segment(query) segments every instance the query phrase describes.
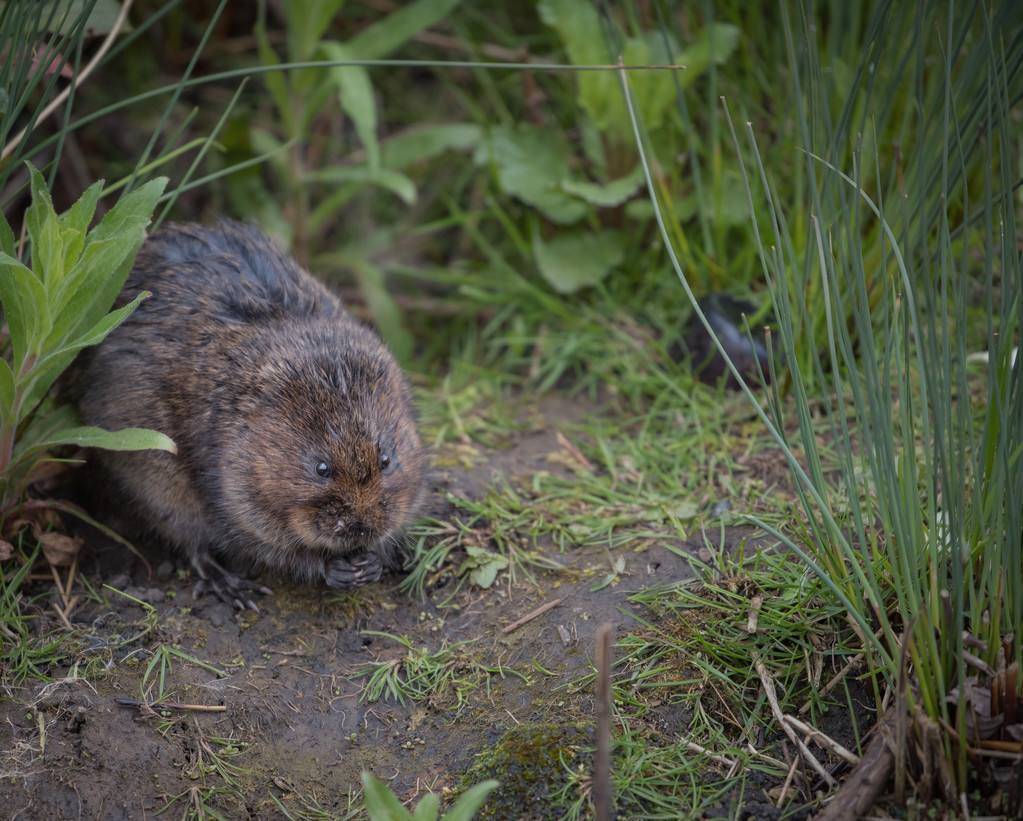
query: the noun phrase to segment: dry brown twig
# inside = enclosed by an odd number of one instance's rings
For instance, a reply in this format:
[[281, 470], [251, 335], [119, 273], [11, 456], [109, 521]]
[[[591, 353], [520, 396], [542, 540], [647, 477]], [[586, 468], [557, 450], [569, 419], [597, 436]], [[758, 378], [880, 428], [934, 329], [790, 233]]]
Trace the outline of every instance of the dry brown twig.
[[610, 760], [611, 740], [610, 719], [612, 696], [611, 676], [613, 649], [613, 624], [603, 623], [596, 632], [596, 664], [597, 668], [596, 689], [596, 719], [597, 723], [596, 750], [592, 783], [592, 792], [595, 818], [599, 821], [610, 821], [612, 801], [610, 773]]
[[785, 720], [785, 716], [780, 707], [777, 697], [773, 679], [760, 657], [756, 655], [754, 659], [755, 668], [762, 682], [767, 699], [778, 724], [814, 770], [830, 787], [834, 788], [838, 784], [833, 776], [823, 767], [819, 761], [797, 735], [790, 725]]
[[519, 619], [503, 628], [501, 633], [506, 635], [511, 633], [560, 604], [564, 600], [559, 597], [544, 604], [523, 616]]

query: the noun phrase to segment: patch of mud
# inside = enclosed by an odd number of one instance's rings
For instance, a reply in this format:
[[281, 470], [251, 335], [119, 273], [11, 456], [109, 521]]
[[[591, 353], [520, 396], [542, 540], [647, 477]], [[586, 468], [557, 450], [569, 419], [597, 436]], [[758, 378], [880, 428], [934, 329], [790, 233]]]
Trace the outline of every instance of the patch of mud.
[[[634, 621], [629, 594], [652, 585], [671, 583], [690, 576], [684, 545], [663, 546], [647, 540], [639, 552], [622, 549], [617, 582], [598, 586], [610, 567], [606, 548], [551, 552], [563, 571], [538, 571], [512, 585], [503, 575], [491, 589], [431, 590], [421, 602], [398, 591], [397, 579], [344, 595], [276, 583], [274, 596], [261, 601], [261, 614], [239, 613], [216, 601], [192, 599], [192, 579], [160, 554], [147, 553], [157, 573], [149, 577], [142, 563], [113, 543], [99, 544], [83, 553], [82, 575], [97, 589], [102, 581], [150, 604], [151, 612], [114, 592], [79, 605], [71, 616], [82, 638], [81, 663], [64, 682], [44, 689], [28, 685], [0, 703], [0, 805], [14, 818], [141, 818], [163, 810], [176, 817], [213, 808], [230, 817], [281, 817], [281, 806], [296, 818], [346, 814], [363, 769], [385, 778], [401, 798], [455, 787], [482, 754], [523, 727], [573, 727], [573, 743], [584, 743], [594, 703], [588, 687], [574, 693], [567, 686], [591, 670], [594, 630], [608, 620], [625, 632]], [[556, 468], [545, 457], [561, 447], [555, 427], [591, 411], [577, 402], [556, 398], [534, 410], [530, 424], [507, 449], [478, 453], [472, 467], [442, 467], [437, 472], [437, 498], [446, 493], [477, 499], [497, 477], [509, 480]], [[359, 672], [372, 662], [402, 659], [407, 649], [378, 633], [407, 637], [414, 647], [458, 648], [452, 684], [424, 702], [368, 701], [361, 697], [366, 680]], [[166, 700], [187, 708], [153, 711], [118, 703], [160, 692], [160, 675]], [[505, 629], [554, 599], [557, 605], [513, 630]], [[542, 802], [529, 811], [543, 817]]]

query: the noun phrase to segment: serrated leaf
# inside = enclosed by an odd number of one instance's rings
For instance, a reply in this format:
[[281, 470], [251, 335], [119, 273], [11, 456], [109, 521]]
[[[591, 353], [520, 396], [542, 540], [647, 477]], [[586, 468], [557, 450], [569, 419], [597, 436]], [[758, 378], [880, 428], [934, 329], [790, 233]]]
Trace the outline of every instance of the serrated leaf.
[[444, 816], [444, 821], [471, 821], [477, 812], [483, 805], [490, 794], [499, 786], [499, 782], [495, 780], [487, 780], [470, 788], [460, 797]]
[[402, 45], [416, 34], [442, 20], [459, 4], [460, 0], [417, 0], [402, 6], [383, 20], [368, 27], [345, 44], [350, 53], [361, 59], [377, 59], [385, 57]]
[[617, 207], [632, 197], [643, 183], [644, 177], [642, 167], [638, 165], [635, 170], [627, 176], [611, 182], [603, 184], [594, 183], [587, 181], [567, 180], [562, 183], [562, 188], [567, 192], [599, 207]]
[[[376, 169], [380, 166], [380, 149], [376, 134], [377, 120], [375, 101], [368, 71], [362, 66], [339, 66], [328, 69], [328, 75], [338, 94], [340, 105], [352, 120], [359, 138], [366, 150], [369, 168]], [[353, 55], [348, 48], [338, 43], [328, 42], [321, 45], [321, 49], [326, 59], [333, 60], [341, 60], [352, 59]]]
[[534, 255], [540, 272], [552, 287], [560, 293], [569, 294], [598, 283], [616, 266], [624, 259], [626, 243], [622, 234], [616, 231], [606, 230], [598, 233], [587, 231], [560, 234], [548, 240], [542, 240], [537, 232], [533, 238]]
[[367, 771], [363, 771], [361, 778], [364, 788], [365, 809], [371, 821], [413, 821], [413, 817], [384, 783]]
[[[85, 329], [93, 327], [109, 310], [119, 294], [130, 271], [135, 257], [145, 237], [145, 230], [150, 221], [154, 208], [166, 185], [168, 178], [162, 177], [148, 182], [121, 198], [88, 235], [82, 259], [65, 281], [65, 289], [59, 302], [62, 316], [73, 318], [67, 328], [61, 328], [62, 338], [73, 338]], [[104, 243], [102, 251], [86, 260], [94, 243]]]
[[384, 166], [399, 169], [430, 158], [449, 150], [463, 150], [474, 148], [479, 142], [482, 136], [482, 130], [478, 125], [470, 123], [446, 123], [435, 125], [419, 126], [400, 133], [390, 138], [381, 144], [381, 161]]
[[569, 174], [569, 148], [560, 132], [528, 126], [518, 128], [496, 128], [481, 145], [476, 156], [477, 162], [490, 162], [495, 168], [499, 185], [503, 191], [540, 210], [549, 219], [562, 224], [572, 224], [587, 214], [589, 209], [585, 203], [561, 190], [560, 184]]

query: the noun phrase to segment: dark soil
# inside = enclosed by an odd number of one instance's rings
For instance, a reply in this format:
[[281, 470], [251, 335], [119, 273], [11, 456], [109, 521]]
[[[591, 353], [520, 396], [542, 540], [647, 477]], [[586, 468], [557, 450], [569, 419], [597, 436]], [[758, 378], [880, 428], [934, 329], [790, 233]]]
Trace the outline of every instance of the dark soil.
[[[633, 622], [628, 594], [653, 584], [673, 582], [692, 574], [684, 557], [651, 542], [640, 552], [628, 553], [619, 582], [591, 590], [609, 569], [606, 549], [581, 549], [554, 555], [565, 571], [538, 571], [512, 585], [504, 574], [488, 591], [466, 585], [455, 593], [455, 579], [442, 577], [422, 602], [398, 590], [398, 578], [344, 595], [272, 582], [276, 595], [261, 601], [261, 613], [239, 612], [213, 599], [193, 600], [193, 579], [163, 554], [147, 551], [154, 573], [115, 543], [86, 545], [81, 572], [95, 587], [104, 582], [152, 605], [157, 616], [154, 631], [143, 640], [114, 647], [145, 626], [145, 609], [114, 593], [106, 596], [109, 605], [81, 603], [71, 615], [76, 626], [87, 626], [88, 649], [110, 658], [109, 669], [89, 680], [70, 671], [66, 681], [44, 687], [30, 684], [0, 704], [1, 806], [18, 818], [140, 818], [156, 813], [175, 796], [183, 795], [169, 814], [177, 816], [203, 797], [202, 788], [224, 786], [221, 777], [202, 773], [226, 738], [243, 751], [230, 760], [237, 791], [214, 794], [209, 801], [229, 817], [281, 817], [276, 801], [295, 813], [315, 807], [342, 815], [364, 769], [388, 780], [400, 797], [457, 786], [462, 773], [509, 732], [538, 724], [581, 749], [588, 746], [592, 696], [569, 693], [564, 686], [590, 671], [594, 631], [606, 620], [626, 631]], [[364, 631], [386, 631], [435, 650], [445, 643], [470, 642], [462, 648], [468, 659], [492, 669], [458, 706], [453, 692], [419, 703], [367, 702], [359, 698], [365, 679], [356, 675], [362, 665], [379, 658], [400, 658], [406, 652], [394, 642]], [[507, 449], [485, 454], [474, 469], [438, 470], [436, 500], [442, 508], [445, 491], [470, 498], [483, 493], [496, 473], [506, 480], [553, 467], [544, 457], [559, 447], [551, 428], [523, 432]], [[226, 707], [223, 712], [169, 711], [157, 715], [118, 704], [117, 698], [137, 698], [153, 649], [164, 642], [226, 674], [174, 657], [166, 680], [169, 701]], [[501, 629], [555, 597], [559, 605], [506, 636]], [[520, 808], [525, 815], [543, 817], [544, 784], [532, 783], [526, 794], [534, 806]], [[543, 412], [561, 421], [565, 409], [556, 403]]]

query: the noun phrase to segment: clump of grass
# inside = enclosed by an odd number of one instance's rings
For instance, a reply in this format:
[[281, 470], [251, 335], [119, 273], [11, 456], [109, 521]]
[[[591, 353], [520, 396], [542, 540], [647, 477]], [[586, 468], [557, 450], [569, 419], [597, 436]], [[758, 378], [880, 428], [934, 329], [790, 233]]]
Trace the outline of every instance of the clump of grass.
[[469, 695], [495, 675], [502, 677], [512, 675], [526, 680], [521, 673], [505, 666], [481, 664], [468, 650], [469, 642], [445, 643], [436, 651], [423, 647], [417, 647], [409, 638], [378, 631], [363, 631], [363, 634], [386, 639], [397, 643], [405, 652], [393, 658], [374, 661], [362, 666], [356, 675], [366, 680], [361, 696], [363, 700], [371, 702], [389, 698], [401, 704], [426, 701], [439, 703], [453, 695], [455, 703], [454, 708], [459, 711], [468, 704]]
[[[978, 677], [1018, 701], [1023, 615], [1023, 526], [1020, 519], [1023, 371], [1013, 352], [1021, 327], [1023, 266], [1010, 238], [1017, 234], [1013, 183], [1020, 136], [1010, 127], [1009, 102], [1020, 94], [1018, 65], [1023, 59], [1018, 16], [1010, 3], [959, 16], [940, 4], [925, 4], [921, 16], [906, 16], [882, 4], [871, 11], [866, 49], [845, 108], [835, 121], [809, 18], [795, 38], [787, 14], [784, 18], [806, 155], [811, 220], [793, 223], [758, 153], [755, 130], [747, 124], [752, 178], [766, 202], [766, 226], [757, 233], [758, 248], [779, 319], [778, 364], [790, 376], [805, 464], [797, 459], [780, 420], [783, 405], [775, 392], [771, 418], [747, 387], [747, 395], [780, 444], [794, 476], [810, 532], [803, 545], [773, 527], [764, 526], [807, 564], [849, 616], [870, 669], [879, 676], [877, 710], [892, 709], [899, 739], [892, 765], [897, 801], [911, 791], [967, 807], [971, 775], [999, 768], [995, 760], [977, 755], [997, 739], [979, 737], [966, 687]], [[916, 114], [899, 136], [914, 148], [905, 188], [900, 167], [882, 156], [868, 113], [888, 112], [901, 94], [911, 95]], [[803, 295], [809, 282], [819, 283], [826, 323], [826, 350], [804, 374], [797, 351], [809, 327]], [[841, 465], [837, 476], [824, 474], [818, 437], [822, 426], [832, 435]], [[875, 88], [875, 79], [908, 56], [917, 65], [914, 85], [896, 70], [888, 87]], [[988, 352], [986, 374], [971, 376], [967, 353], [978, 346]], [[670, 241], [644, 151], [648, 182], [666, 244]], [[622, 77], [638, 145], [645, 146], [626, 79]], [[670, 245], [669, 256], [689, 296], [694, 294]], [[970, 128], [985, 121], [983, 141]], [[752, 208], [754, 183], [746, 180]]]

